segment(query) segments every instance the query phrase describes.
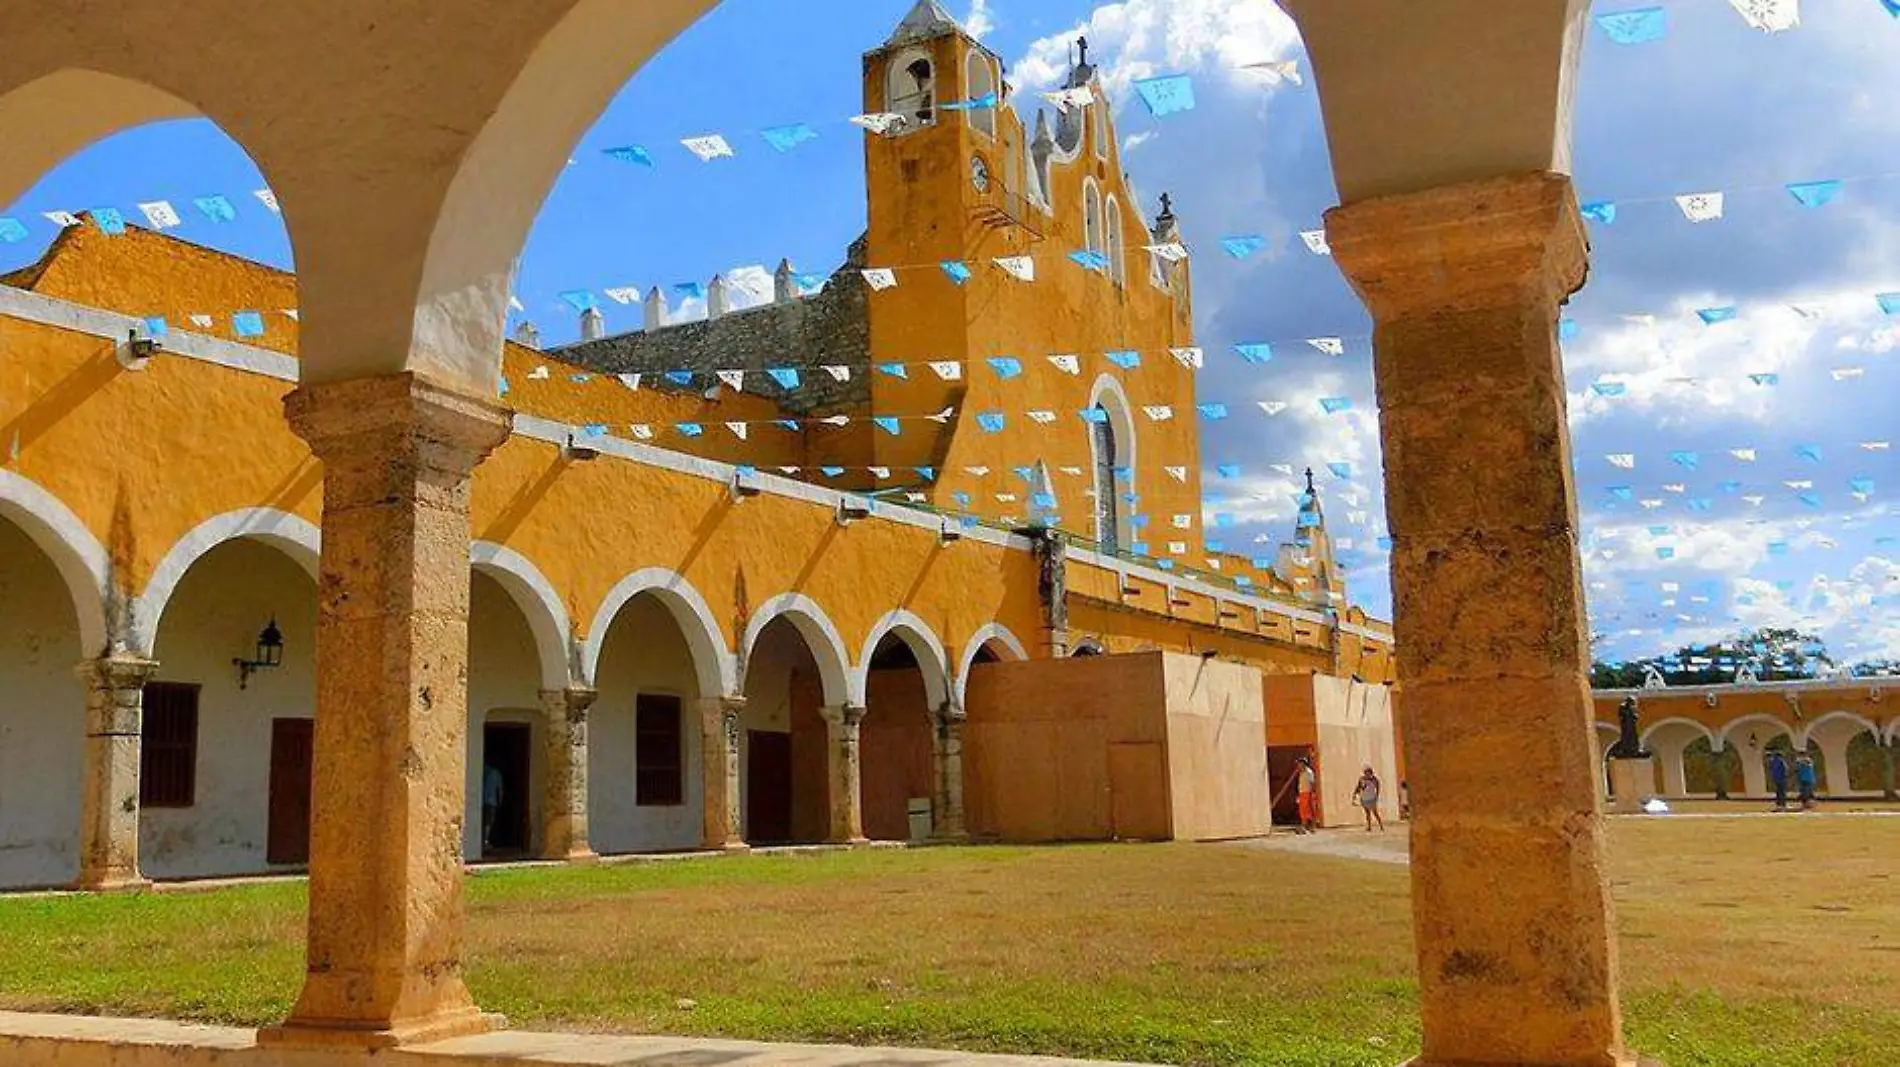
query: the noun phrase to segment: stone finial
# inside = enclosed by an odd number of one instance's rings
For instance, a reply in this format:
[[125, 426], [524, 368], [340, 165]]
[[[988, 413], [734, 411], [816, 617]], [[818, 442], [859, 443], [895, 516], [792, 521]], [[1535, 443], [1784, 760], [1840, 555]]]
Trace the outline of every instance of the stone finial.
[[718, 319], [730, 313], [732, 309], [731, 295], [728, 284], [722, 275], [716, 275], [708, 282], [706, 299], [708, 320]]
[[514, 333], [513, 339], [516, 343], [528, 348], [539, 349], [541, 343], [540, 332], [533, 322], [524, 320], [517, 327]]
[[651, 331], [662, 328], [669, 324], [669, 314], [664, 291], [656, 285], [647, 296], [644, 306], [644, 330]]
[[589, 307], [580, 314], [580, 333], [582, 341], [594, 341], [603, 338], [606, 334], [606, 325], [603, 313], [596, 307]]
[[779, 303], [788, 303], [796, 300], [798, 295], [793, 266], [788, 259], [782, 259], [774, 274], [774, 302]]

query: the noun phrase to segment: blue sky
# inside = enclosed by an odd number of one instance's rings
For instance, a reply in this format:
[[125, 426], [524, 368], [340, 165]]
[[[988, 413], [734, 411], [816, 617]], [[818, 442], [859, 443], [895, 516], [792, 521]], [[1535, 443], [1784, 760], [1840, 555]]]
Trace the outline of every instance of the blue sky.
[[[1585, 50], [1576, 128], [1576, 179], [1585, 200], [1616, 199], [1616, 222], [1591, 226], [1596, 260], [1566, 350], [1593, 619], [1605, 658], [1642, 655], [1754, 625], [1808, 625], [1851, 658], [1900, 652], [1900, 525], [1886, 499], [1900, 484], [1893, 451], [1869, 448], [1900, 436], [1900, 316], [1882, 315], [1873, 294], [1900, 291], [1900, 26], [1878, 0], [1803, 0], [1801, 27], [1771, 36], [1748, 27], [1725, 0], [1665, 0], [1668, 35], [1647, 45], [1617, 45], [1593, 30]], [[1235, 416], [1206, 432], [1209, 512], [1236, 515], [1228, 546], [1290, 535], [1295, 480], [1275, 468], [1350, 464], [1350, 477], [1322, 476], [1336, 535], [1352, 543], [1352, 596], [1380, 615], [1389, 610], [1367, 318], [1331, 262], [1299, 241], [1335, 200], [1315, 92], [1236, 68], [1255, 61], [1305, 59], [1291, 25], [1268, 0], [946, 0], [1010, 65], [1021, 99], [1058, 76], [1070, 37], [1085, 27], [1108, 74], [1128, 170], [1149, 195], [1172, 191], [1196, 256], [1196, 325], [1209, 357], [1201, 398], [1228, 402]], [[518, 293], [548, 341], [572, 337], [575, 315], [558, 297], [563, 290], [665, 285], [792, 260], [799, 269], [828, 274], [864, 225], [861, 135], [842, 121], [861, 110], [859, 56], [886, 36], [912, 0], [726, 0], [631, 82], [578, 147], [523, 253]], [[170, 123], [124, 133], [70, 160], [3, 213], [27, 225], [28, 239], [0, 246], [0, 269], [31, 260], [54, 233], [39, 212], [113, 206], [137, 219], [136, 203], [166, 198], [188, 218], [178, 235], [287, 267], [291, 256], [280, 225], [250, 194], [263, 184], [238, 148], [205, 123]], [[1179, 72], [1195, 77], [1196, 111], [1154, 120], [1128, 92], [1132, 76]], [[738, 157], [701, 166], [675, 144], [681, 136], [725, 133]], [[1721, 190], [1728, 199], [1723, 220], [1691, 225], [1672, 197]], [[1815, 211], [1799, 207], [1785, 183], [1844, 178], [1840, 199]], [[811, 122], [819, 138], [781, 156], [759, 139], [762, 128]], [[193, 216], [192, 197], [225, 193], [239, 217], [219, 226]], [[610, 161], [600, 150], [630, 142], [651, 147], [661, 164], [649, 170]], [[1244, 262], [1220, 254], [1220, 237], [1259, 233], [1267, 245]], [[1228, 346], [1272, 341], [1274, 363], [1249, 367]], [[1345, 338], [1346, 355], [1327, 358], [1303, 343], [1313, 337]], [[638, 309], [605, 304], [613, 329], [637, 327]], [[1731, 305], [1737, 319], [1706, 327], [1694, 312]], [[1352, 396], [1354, 411], [1326, 416], [1317, 400]], [[1241, 478], [1215, 477], [1217, 463], [1240, 464]], [[1255, 401], [1289, 405], [1270, 418]]]

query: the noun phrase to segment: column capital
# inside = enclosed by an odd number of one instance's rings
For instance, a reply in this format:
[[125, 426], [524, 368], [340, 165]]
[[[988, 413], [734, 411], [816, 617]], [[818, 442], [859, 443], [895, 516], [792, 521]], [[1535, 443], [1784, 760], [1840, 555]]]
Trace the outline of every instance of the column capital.
[[75, 664], [74, 673], [83, 681], [101, 684], [113, 690], [141, 686], [155, 675], [160, 665], [158, 661], [126, 653], [115, 653], [110, 655], [82, 660]]
[[835, 726], [857, 727], [861, 724], [867, 709], [863, 705], [843, 704], [823, 707], [819, 709], [821, 717], [827, 722]]
[[559, 705], [571, 713], [584, 713], [598, 701], [599, 691], [591, 686], [571, 685], [562, 689], [541, 690], [540, 695], [543, 703], [550, 708]]
[[[294, 431], [308, 442], [314, 454], [325, 463], [388, 467], [389, 478], [400, 477], [407, 465], [390, 462], [398, 456], [411, 457], [423, 482], [432, 481], [429, 471], [464, 477], [492, 450], [506, 440], [512, 425], [512, 411], [495, 401], [466, 393], [411, 372], [400, 374], [302, 386], [284, 398], [285, 414]], [[379, 492], [385, 479], [326, 479], [326, 505], [372, 503], [388, 496]], [[354, 490], [367, 499], [332, 501], [328, 495], [339, 490]]]
[[961, 726], [967, 719], [967, 713], [963, 705], [955, 701], [948, 701], [934, 709], [933, 716], [937, 723], [946, 726]]
[[1366, 200], [1326, 213], [1327, 240], [1340, 267], [1378, 322], [1385, 323], [1419, 313], [1441, 313], [1490, 308], [1536, 296], [1554, 305], [1581, 287], [1588, 272], [1588, 240], [1570, 178], [1549, 172], [1533, 172]]

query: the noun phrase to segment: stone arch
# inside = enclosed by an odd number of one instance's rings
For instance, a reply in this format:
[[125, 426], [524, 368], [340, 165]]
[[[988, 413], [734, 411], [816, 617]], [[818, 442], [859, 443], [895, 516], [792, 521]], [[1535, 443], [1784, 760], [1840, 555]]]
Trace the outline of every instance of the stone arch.
[[82, 657], [104, 654], [110, 639], [105, 611], [111, 573], [108, 553], [79, 518], [51, 493], [30, 480], [9, 470], [0, 469], [0, 518], [14, 523], [51, 559], [71, 595], [78, 624]]
[[737, 694], [740, 690], [735, 664], [716, 619], [705, 599], [683, 576], [663, 568], [647, 568], [626, 576], [611, 589], [595, 614], [580, 650], [581, 677], [585, 682], [594, 679], [606, 637], [618, 612], [636, 596], [647, 593], [654, 594], [668, 609], [678, 623], [690, 649], [702, 698]]
[[[976, 101], [997, 91], [995, 71], [992, 62], [986, 54], [979, 49], [972, 49], [966, 57], [965, 98], [969, 101]], [[971, 128], [978, 133], [990, 138], [995, 138], [998, 107], [972, 107], [968, 112]]]
[[892, 59], [886, 73], [885, 94], [885, 110], [904, 116], [906, 130], [926, 127], [936, 124], [938, 113], [938, 98], [935, 62], [927, 48], [912, 47]]
[[927, 699], [931, 708], [939, 708], [949, 701], [952, 689], [948, 658], [941, 640], [925, 622], [910, 611], [899, 608], [887, 613], [872, 626], [861, 651], [851, 680], [856, 689], [851, 698], [854, 703], [864, 704], [871, 662], [884, 638], [895, 635], [909, 647], [920, 668]]
[[[1138, 446], [1132, 407], [1122, 383], [1115, 376], [1105, 373], [1099, 376], [1091, 388], [1089, 406], [1106, 412], [1106, 423], [1090, 423], [1090, 450], [1095, 492], [1094, 508], [1095, 514], [1094, 532], [1097, 543], [1127, 550], [1135, 539], [1132, 516], [1125, 513], [1120, 504], [1122, 492], [1137, 492]], [[1128, 471], [1126, 480], [1115, 477], [1115, 467]], [[1104, 455], [1104, 448], [1108, 446], [1113, 455]]]
[[[1719, 747], [1728, 747], [1735, 744], [1737, 738], [1744, 729], [1767, 730], [1769, 739], [1784, 733], [1789, 735], [1791, 743], [1795, 740], [1796, 730], [1786, 722], [1772, 715], [1765, 713], [1751, 713], [1726, 724], [1716, 731], [1716, 736], [1720, 742]], [[1762, 740], [1764, 747], [1767, 742]]]
[[200, 108], [145, 81], [81, 67], [69, 67], [40, 76], [0, 95], [0, 142], [10, 146], [0, 167], [0, 203], [13, 203], [48, 171], [89, 146], [116, 133], [153, 122], [199, 116]]
[[1014, 661], [1028, 660], [1029, 656], [1025, 645], [1009, 630], [999, 623], [991, 622], [979, 628], [966, 643], [959, 658], [955, 678], [955, 702], [963, 707], [970, 672], [980, 651], [987, 645], [997, 646], [1005, 653], [1004, 658]]
[[153, 650], [163, 612], [179, 582], [200, 558], [223, 543], [240, 538], [261, 541], [280, 549], [316, 580], [320, 556], [320, 532], [315, 525], [297, 515], [270, 508], [247, 508], [221, 514], [199, 524], [178, 540], [156, 566], [139, 597], [133, 621], [131, 638], [134, 649], [148, 656]]
[[768, 624], [783, 615], [798, 630], [819, 669], [825, 702], [829, 705], [848, 703], [861, 697], [861, 693], [855, 691], [850, 655], [837, 627], [814, 601], [800, 593], [786, 593], [765, 602], [754, 613], [748, 623], [741, 641], [739, 657], [741, 683], [744, 676], [744, 667], [759, 636]]
[[1848, 722], [1857, 723], [1860, 728], [1857, 732], [1871, 732], [1877, 737], [1882, 736], [1882, 729], [1880, 725], [1864, 716], [1854, 712], [1845, 710], [1836, 710], [1825, 713], [1806, 723], [1795, 732], [1791, 740], [1797, 751], [1807, 749], [1817, 729], [1830, 722]]
[[1676, 727], [1686, 727], [1713, 744], [1716, 736], [1716, 732], [1706, 725], [1693, 719], [1681, 717], [1673, 717], [1660, 720], [1643, 729], [1639, 739], [1644, 747], [1649, 747], [1652, 738], [1665, 728]]
[[476, 541], [471, 546], [471, 568], [494, 579], [506, 592], [524, 616], [533, 635], [541, 670], [541, 687], [546, 690], [565, 689], [572, 681], [572, 629], [565, 605], [548, 580], [531, 561], [516, 551], [492, 542]]

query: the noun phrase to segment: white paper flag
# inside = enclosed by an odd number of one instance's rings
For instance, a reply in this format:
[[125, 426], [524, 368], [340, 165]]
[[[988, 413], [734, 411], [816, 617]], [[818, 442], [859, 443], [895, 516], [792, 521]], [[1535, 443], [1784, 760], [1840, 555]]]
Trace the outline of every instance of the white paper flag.
[[42, 213], [43, 217], [63, 229], [79, 225], [79, 221], [74, 214], [64, 211], [49, 211]]
[[1676, 201], [1680, 209], [1688, 220], [1694, 224], [1721, 219], [1724, 212], [1724, 194], [1719, 191], [1678, 196]]
[[1796, 491], [1804, 491], [1812, 489], [1813, 485], [1813, 481], [1808, 479], [1784, 480], [1784, 485], [1791, 490]]
[[912, 503], [925, 503], [928, 499], [927, 494], [919, 492], [906, 492], [905, 496], [907, 500]]
[[193, 325], [201, 329], [208, 329], [212, 328], [214, 324], [214, 320], [212, 316], [203, 314], [190, 314], [187, 318]]
[[1028, 417], [1039, 424], [1046, 425], [1051, 424], [1056, 421], [1057, 416], [1055, 412], [1046, 410], [1031, 410], [1026, 413]]
[[1204, 354], [1202, 349], [1198, 347], [1183, 347], [1170, 349], [1172, 355], [1181, 365], [1190, 369], [1201, 369], [1204, 364]]
[[1668, 483], [1661, 487], [1667, 492], [1678, 494], [1686, 492], [1686, 483]]
[[749, 428], [748, 424], [742, 421], [729, 421], [724, 424], [739, 440], [743, 441], [748, 439]]
[[1000, 503], [1013, 503], [1017, 501], [1017, 496], [1013, 493], [997, 493], [994, 498]]
[[1321, 230], [1305, 231], [1299, 235], [1313, 255], [1328, 256], [1332, 253], [1327, 240], [1325, 230]]
[[255, 198], [267, 209], [273, 213], [280, 213], [280, 205], [274, 192], [267, 188], [253, 191]]
[[928, 364], [932, 370], [942, 381], [957, 381], [961, 379], [962, 373], [962, 366], [960, 362], [954, 361], [932, 361]]
[[1166, 472], [1178, 482], [1185, 483], [1187, 480], [1188, 471], [1186, 467], [1182, 466], [1170, 466], [1165, 468]]
[[875, 466], [867, 468], [875, 478], [882, 480], [886, 480], [890, 478], [891, 473], [890, 468], [881, 466]]
[[680, 142], [704, 163], [720, 157], [733, 157], [734, 153], [729, 143], [719, 133], [686, 138]]
[[965, 468], [966, 473], [979, 478], [988, 476], [990, 472], [990, 468], [986, 466], [972, 466]]
[[1067, 114], [1072, 110], [1085, 108], [1097, 102], [1091, 87], [1083, 86], [1043, 93], [1042, 97], [1054, 105], [1061, 114]]
[[1276, 472], [1288, 476], [1292, 476], [1294, 472], [1294, 468], [1291, 464], [1279, 463], [1270, 464], [1270, 468]]
[[926, 417], [931, 421], [941, 424], [947, 424], [955, 414], [955, 410], [952, 406], [937, 413]]
[[283, 309], [282, 313], [294, 321], [300, 321], [300, 314], [298, 309], [292, 308], [287, 309]]
[[1860, 448], [1866, 451], [1873, 452], [1889, 451], [1891, 446], [1889, 441], [1878, 440], [1860, 442]]
[[1012, 256], [1010, 257], [999, 257], [994, 260], [995, 264], [1013, 277], [1024, 282], [1033, 282], [1035, 278], [1035, 262], [1032, 256]]
[[821, 369], [831, 376], [835, 380], [841, 382], [849, 381], [851, 377], [851, 371], [848, 366], [838, 365], [823, 365]]
[[1174, 528], [1185, 530], [1192, 528], [1193, 518], [1192, 514], [1176, 514], [1171, 517], [1171, 523]]
[[625, 373], [616, 376], [620, 383], [628, 389], [634, 391], [638, 391], [640, 387], [642, 379], [642, 374], [638, 373]]
[[161, 230], [181, 225], [181, 220], [172, 205], [166, 201], [141, 202], [137, 206], [148, 222], [154, 229]]
[[1083, 476], [1084, 472], [1082, 468], [1073, 466], [1063, 466], [1058, 468], [1060, 473], [1068, 476], [1077, 477]]
[[1608, 454], [1605, 458], [1612, 465], [1622, 469], [1633, 469], [1635, 465], [1635, 456], [1631, 454]]
[[1269, 417], [1276, 416], [1286, 410], [1289, 406], [1287, 402], [1279, 401], [1261, 401], [1257, 403], [1264, 413]]
[[1180, 556], [1185, 555], [1189, 549], [1185, 542], [1176, 541], [1168, 542], [1168, 550], [1171, 555]]
[[1757, 458], [1757, 450], [1753, 448], [1738, 448], [1730, 450], [1731, 456], [1737, 460], [1743, 462], [1755, 462]]
[[1143, 407], [1143, 411], [1150, 420], [1156, 422], [1169, 421], [1173, 416], [1172, 406], [1162, 405], [1149, 405]]
[[1757, 494], [1749, 494], [1742, 497], [1744, 501], [1752, 506], [1759, 506], [1766, 500], [1765, 496]]
[[743, 370], [716, 370], [715, 373], [719, 381], [735, 390], [742, 390], [745, 375]]
[[1343, 356], [1345, 349], [1343, 339], [1335, 337], [1309, 338], [1308, 343], [1323, 355], [1335, 357]]
[[870, 268], [862, 271], [862, 276], [873, 291], [881, 291], [893, 288], [898, 284], [894, 270], [887, 268]]
[[551, 376], [550, 369], [544, 365], [535, 367], [527, 376], [531, 380], [548, 380]]
[[1837, 382], [1860, 378], [1864, 375], [1864, 368], [1856, 366], [1835, 368], [1831, 373], [1833, 380]]
[[849, 416], [843, 415], [833, 415], [821, 419], [815, 420], [823, 424], [835, 427], [842, 427], [848, 425], [851, 420]]
[[906, 119], [901, 114], [886, 112], [860, 114], [851, 118], [850, 122], [875, 134], [883, 136], [888, 135], [903, 125]]
[[621, 305], [632, 305], [640, 303], [643, 295], [641, 289], [637, 287], [615, 287], [605, 289], [604, 293], [612, 300]]
[[1079, 357], [1075, 355], [1053, 355], [1048, 357], [1050, 363], [1058, 369], [1070, 375], [1079, 375], [1080, 371]]
[[651, 440], [654, 436], [654, 432], [651, 426], [646, 424], [631, 424], [628, 429], [637, 440]]
[[1186, 247], [1178, 242], [1157, 243], [1144, 246], [1145, 250], [1165, 261], [1171, 263], [1178, 263], [1188, 258], [1188, 251]]
[[1730, 0], [1731, 4], [1749, 25], [1769, 33], [1777, 33], [1795, 28], [1800, 23], [1799, 0]]

